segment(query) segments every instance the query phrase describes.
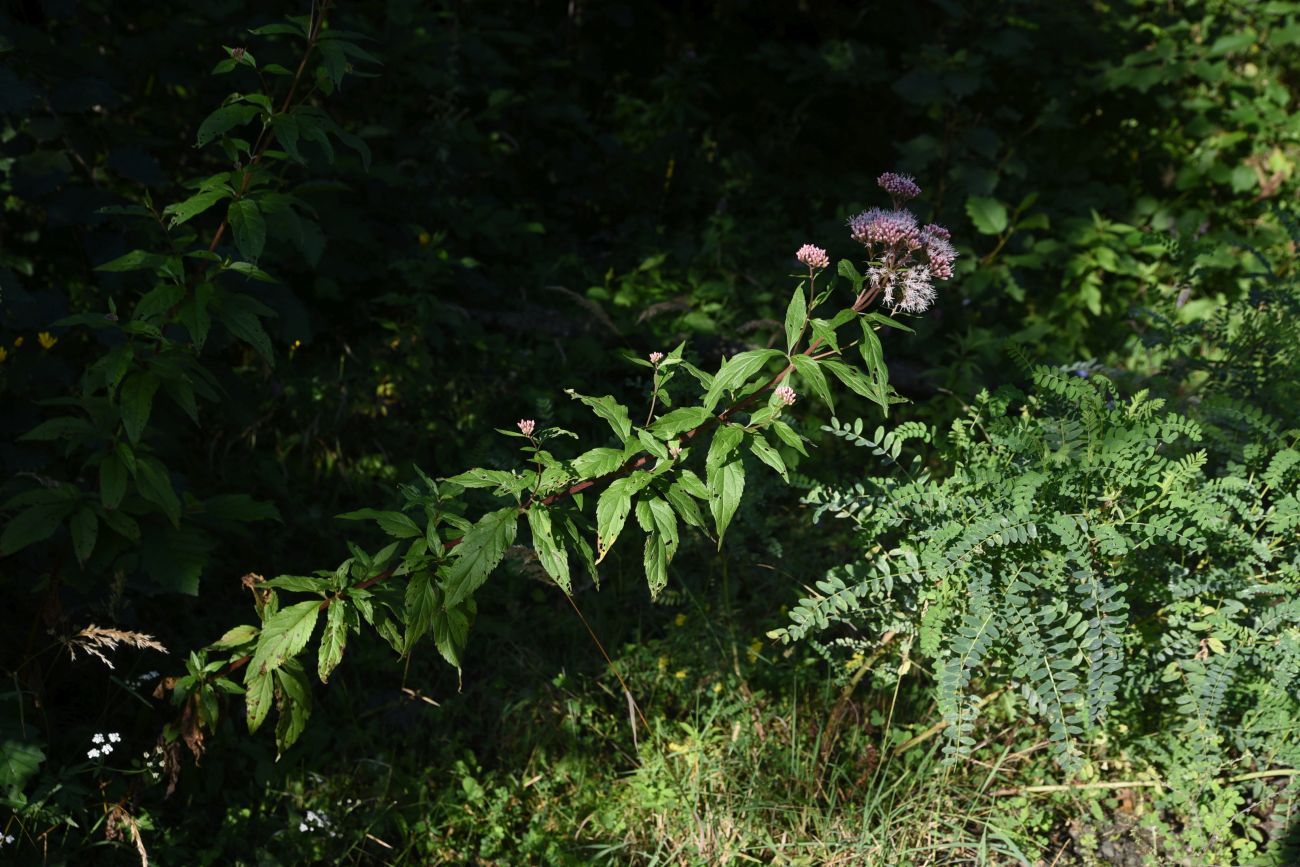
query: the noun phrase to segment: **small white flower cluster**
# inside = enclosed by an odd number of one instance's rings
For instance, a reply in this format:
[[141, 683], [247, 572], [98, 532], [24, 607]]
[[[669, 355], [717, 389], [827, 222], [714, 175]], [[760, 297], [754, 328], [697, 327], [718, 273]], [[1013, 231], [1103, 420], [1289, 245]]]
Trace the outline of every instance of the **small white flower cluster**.
[[16, 838], [10, 834], [6, 834], [0, 837], [0, 846], [7, 845], [12, 845], [15, 841]]
[[91, 759], [95, 759], [106, 757], [113, 752], [113, 744], [119, 743], [121, 739], [120, 734], [116, 732], [111, 732], [106, 735], [102, 733], [97, 733], [92, 736], [92, 742], [95, 746], [88, 750], [87, 757]]
[[300, 833], [306, 833], [320, 831], [326, 831], [330, 837], [338, 837], [338, 832], [331, 827], [332, 823], [327, 814], [308, 809], [306, 812], [304, 821], [300, 822], [298, 829]]
[[160, 746], [155, 746], [153, 749], [144, 751], [142, 755], [144, 767], [152, 782], [159, 782], [162, 778], [165, 767], [164, 754], [164, 749]]

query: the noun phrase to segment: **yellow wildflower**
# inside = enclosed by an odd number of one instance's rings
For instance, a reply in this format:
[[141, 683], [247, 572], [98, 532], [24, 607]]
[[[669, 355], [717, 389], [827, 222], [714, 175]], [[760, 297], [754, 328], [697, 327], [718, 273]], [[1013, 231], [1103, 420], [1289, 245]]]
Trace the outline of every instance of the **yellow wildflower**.
[[668, 746], [669, 752], [678, 753], [689, 751], [689, 745], [685, 745], [674, 742], [669, 742]]
[[846, 662], [845, 666], [847, 670], [852, 671], [860, 667], [864, 662], [864, 656], [861, 652], [857, 652]]
[[763, 642], [758, 638], [754, 638], [748, 646], [747, 651], [747, 659], [751, 664], [757, 661], [763, 648]]
[[660, 672], [662, 672], [666, 670], [669, 661], [667, 656], [660, 656], [657, 661], [657, 667]]
[[711, 691], [715, 694], [719, 694], [722, 690], [722, 685], [720, 682], [714, 684]]
[[679, 680], [684, 680], [687, 676], [686, 670], [679, 670], [675, 672], [674, 677]]
[[426, 246], [431, 242], [431, 237], [429, 233], [425, 231], [421, 231], [418, 236], [418, 242], [420, 246]]
[[687, 615], [684, 613], [678, 613], [675, 618], [674, 621], [675, 626], [682, 627], [687, 621]]
[[58, 339], [54, 337], [48, 332], [40, 332], [38, 335], [38, 340], [41, 346], [46, 350], [53, 348], [58, 341]]
[[22, 347], [24, 343], [24, 339], [22, 336], [18, 336], [13, 343], [14, 348], [18, 348]]

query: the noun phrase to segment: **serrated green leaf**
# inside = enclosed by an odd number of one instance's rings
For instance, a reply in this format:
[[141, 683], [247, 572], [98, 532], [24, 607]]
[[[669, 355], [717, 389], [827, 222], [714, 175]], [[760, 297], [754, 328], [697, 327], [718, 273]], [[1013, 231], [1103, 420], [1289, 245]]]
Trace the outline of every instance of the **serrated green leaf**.
[[794, 352], [804, 328], [808, 313], [804, 287], [801, 283], [795, 290], [787, 307], [784, 322], [784, 329], [787, 342], [787, 352]]
[[459, 671], [464, 649], [467, 643], [468, 633], [476, 610], [474, 599], [469, 599], [463, 604], [446, 608], [438, 613], [434, 620], [433, 630], [435, 645], [445, 660]]
[[667, 500], [684, 522], [701, 529], [706, 527], [695, 499], [690, 496], [679, 483], [673, 483], [664, 494]]
[[40, 504], [29, 507], [7, 521], [0, 536], [0, 556], [9, 556], [34, 543], [44, 540], [54, 533], [62, 523], [65, 517], [76, 507], [72, 501]]
[[667, 574], [668, 558], [666, 546], [659, 533], [651, 532], [646, 539], [644, 551], [644, 566], [647, 582], [652, 598], [657, 597], [667, 583]]
[[125, 465], [115, 452], [106, 456], [100, 463], [99, 472], [101, 502], [105, 509], [113, 510], [119, 506], [125, 494], [127, 485], [128, 473]]
[[318, 675], [322, 683], [327, 683], [329, 676], [341, 661], [346, 647], [348, 628], [355, 625], [357, 614], [345, 598], [334, 598], [328, 608], [326, 621], [321, 638], [318, 653]]
[[682, 469], [678, 475], [678, 483], [684, 491], [693, 497], [702, 500], [707, 500], [710, 495], [707, 487], [691, 469]]
[[160, 383], [157, 377], [146, 370], [129, 375], [123, 384], [120, 392], [121, 414], [123, 426], [132, 444], [138, 443], [151, 413], [152, 401]]
[[649, 483], [652, 477], [644, 471], [635, 471], [629, 476], [614, 480], [601, 495], [597, 503], [597, 563], [601, 562], [608, 553], [622, 530], [631, 509], [632, 497]]
[[308, 600], [282, 609], [265, 621], [249, 668], [256, 671], [270, 671], [281, 667], [287, 659], [294, 657], [304, 648], [309, 640], [317, 620], [321, 605], [320, 600]]
[[803, 438], [787, 423], [781, 420], [777, 420], [772, 423], [772, 430], [784, 443], [797, 451], [806, 457], [808, 457]]
[[750, 449], [757, 458], [780, 474], [785, 481], [789, 481], [788, 473], [783, 460], [780, 455], [766, 440], [761, 433], [753, 433], [750, 442]]
[[572, 588], [568, 557], [562, 543], [553, 532], [551, 514], [544, 506], [535, 505], [526, 512], [538, 560], [546, 572], [566, 594], [571, 594]]
[[181, 504], [172, 486], [169, 474], [164, 466], [156, 458], [141, 456], [137, 459], [136, 474], [137, 489], [144, 499], [160, 507], [174, 527], [179, 525]]
[[260, 630], [252, 625], [244, 624], [231, 628], [209, 647], [216, 649], [225, 650], [232, 650], [252, 641], [259, 635]]
[[99, 521], [96, 515], [92, 509], [82, 505], [72, 516], [70, 523], [70, 530], [73, 543], [74, 553], [79, 563], [84, 566], [95, 548], [98, 532]]
[[887, 407], [888, 401], [882, 388], [856, 368], [833, 359], [827, 359], [822, 362], [824, 367], [832, 372], [840, 381], [854, 392], [879, 404]]
[[232, 230], [236, 246], [242, 256], [251, 261], [257, 262], [264, 248], [266, 239], [266, 224], [262, 212], [255, 201], [245, 198], [241, 198], [230, 203], [227, 213], [227, 218]]
[[374, 520], [385, 533], [398, 539], [423, 537], [426, 532], [407, 514], [396, 511], [386, 511], [367, 508], [337, 515], [337, 518], [347, 520]]
[[225, 105], [212, 112], [201, 124], [196, 135], [196, 146], [201, 147], [206, 145], [216, 137], [247, 123], [258, 115], [259, 111], [255, 106], [243, 104]]
[[709, 474], [710, 510], [713, 515], [718, 536], [718, 545], [721, 546], [724, 535], [736, 511], [743, 496], [745, 477], [742, 461], [736, 460], [719, 467], [715, 472]]
[[597, 415], [605, 420], [609, 424], [620, 441], [626, 441], [631, 434], [632, 427], [627, 408], [618, 403], [612, 396], [592, 397], [581, 395], [571, 390], [566, 390], [571, 397], [579, 400], [593, 409]]
[[254, 734], [265, 720], [274, 701], [274, 684], [272, 672], [255, 671], [250, 665], [244, 679], [246, 716], [249, 732]]
[[603, 447], [589, 450], [571, 461], [574, 470], [581, 479], [587, 479], [600, 477], [616, 471], [624, 464], [625, 459], [623, 450]]
[[799, 355], [792, 359], [797, 373], [811, 387], [814, 392], [828, 407], [833, 414], [834, 408], [832, 396], [819, 362], [806, 355]]
[[168, 225], [173, 228], [183, 224], [198, 216], [225, 199], [230, 198], [231, 194], [227, 189], [209, 189], [196, 194], [164, 209], [163, 215], [170, 218]]
[[421, 570], [410, 577], [405, 590], [405, 630], [402, 645], [402, 652], [409, 654], [417, 642], [432, 629], [436, 616], [443, 606], [443, 592], [435, 583], [433, 574], [425, 570]]
[[727, 361], [714, 378], [703, 400], [704, 408], [712, 412], [724, 392], [736, 390], [745, 384], [749, 378], [771, 360], [783, 354], [776, 349], [761, 349], [739, 353]]
[[511, 506], [484, 515], [462, 538], [456, 549], [457, 557], [446, 570], [444, 608], [450, 608], [464, 601], [485, 582], [490, 573], [500, 561], [506, 549], [514, 540], [517, 531], [518, 507]]
[[305, 670], [297, 660], [290, 660], [282, 667], [273, 671], [280, 693], [278, 708], [279, 713], [276, 730], [277, 760], [295, 743], [305, 729], [312, 708], [310, 687]]
[[702, 407], [684, 407], [672, 411], [660, 417], [650, 427], [651, 432], [662, 439], [667, 440], [687, 431], [695, 429], [713, 417], [712, 413]]
[[713, 471], [729, 460], [744, 439], [744, 428], [738, 425], [726, 424], [717, 429], [712, 438], [706, 460], [706, 475], [711, 476]]

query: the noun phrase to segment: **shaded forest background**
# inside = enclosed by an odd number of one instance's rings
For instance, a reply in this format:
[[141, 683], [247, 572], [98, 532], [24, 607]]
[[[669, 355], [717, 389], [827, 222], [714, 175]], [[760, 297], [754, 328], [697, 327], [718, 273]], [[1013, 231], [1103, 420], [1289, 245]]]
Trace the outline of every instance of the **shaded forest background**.
[[[1024, 379], [1003, 347], [1009, 340], [1048, 362], [1087, 371], [1132, 369], [1154, 308], [1185, 324], [1248, 295], [1262, 255], [1289, 269], [1299, 122], [1300, 4], [1228, 2], [635, 3], [359, 2], [331, 10], [330, 26], [356, 33], [366, 56], [325, 57], [310, 100], [359, 143], [308, 141], [275, 174], [304, 206], [267, 222], [272, 239], [256, 263], [275, 283], [223, 276], [266, 306], [265, 347], [228, 321], [213, 324], [195, 418], [159, 390], [143, 437], [176, 492], [185, 520], [142, 513], [136, 542], [103, 526], [88, 558], [64, 524], [0, 560], [5, 593], [0, 721], [9, 756], [0, 776], [13, 816], [2, 830], [30, 863], [136, 863], [136, 845], [109, 815], [126, 803], [156, 863], [724, 863], [745, 851], [766, 863], [855, 863], [854, 834], [939, 807], [919, 790], [941, 778], [964, 806], [927, 833], [952, 849], [915, 863], [1031, 863], [1064, 851], [1082, 863], [1126, 863], [1134, 810], [1108, 792], [1090, 800], [989, 796], [974, 773], [945, 771], [922, 748], [879, 777], [881, 731], [904, 742], [939, 719], [926, 692], [843, 691], [855, 669], [823, 643], [785, 648], [765, 639], [809, 586], [855, 551], [851, 533], [809, 518], [802, 496], [818, 483], [873, 473], [867, 457], [804, 419], [800, 430], [820, 446], [794, 469], [794, 486], [756, 480], [721, 553], [706, 541], [679, 555], [658, 601], [646, 594], [636, 551], [604, 562], [600, 592], [582, 586], [574, 598], [653, 726], [636, 732], [618, 681], [566, 598], [523, 558], [509, 560], [483, 597], [460, 675], [429, 650], [398, 662], [384, 642], [363, 636], [325, 688], [302, 739], [279, 759], [270, 738], [246, 734], [236, 700], [195, 756], [180, 750], [155, 774], [153, 744], [185, 729], [156, 682], [183, 675], [185, 655], [218, 639], [249, 607], [241, 575], [305, 574], [344, 558], [342, 512], [395, 503], [397, 483], [516, 462], [510, 442], [489, 432], [529, 417], [589, 434], [597, 425], [563, 389], [635, 400], [647, 378], [619, 358], [686, 345], [701, 368], [778, 338], [799, 244], [854, 256], [846, 219], [881, 200], [874, 178], [889, 169], [918, 179], [920, 217], [948, 226], [963, 257], [915, 335], [883, 335], [902, 417], [945, 428], [984, 390]], [[246, 66], [208, 75], [236, 47], [293, 71], [301, 48], [285, 35], [248, 31], [309, 10], [306, 5], [28, 2], [0, 10], [0, 494], [10, 523], [26, 491], [71, 482], [98, 496], [97, 475], [71, 444], [20, 438], [53, 416], [120, 336], [59, 321], [130, 306], [144, 290], [137, 273], [95, 268], [159, 239], [159, 226], [102, 210], [184, 199], [184, 183], [231, 167], [219, 150], [194, 146], [201, 123], [233, 91], [256, 91], [265, 80]], [[58, 639], [92, 623], [151, 634], [171, 652], [120, 650], [111, 672], [94, 659], [69, 660]], [[112, 731], [129, 743], [138, 778], [86, 769], [91, 734]], [[1287, 821], [1260, 814], [1260, 851], [1279, 852]], [[729, 765], [689, 759], [689, 743], [731, 743]], [[1017, 786], [1056, 780], [1047, 759], [1021, 768]], [[186, 224], [205, 248], [221, 221], [216, 210]], [[838, 416], [883, 421], [868, 403], [846, 395]], [[700, 780], [728, 777], [724, 795]]]

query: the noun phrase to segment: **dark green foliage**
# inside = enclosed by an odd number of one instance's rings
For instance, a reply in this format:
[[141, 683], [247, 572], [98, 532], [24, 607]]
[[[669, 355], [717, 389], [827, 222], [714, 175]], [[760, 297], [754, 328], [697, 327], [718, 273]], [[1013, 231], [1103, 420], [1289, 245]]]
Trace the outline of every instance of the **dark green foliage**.
[[[567, 600], [570, 593], [629, 676], [657, 739], [717, 757], [762, 706], [788, 713], [788, 738], [756, 722], [749, 774], [800, 781], [799, 802], [845, 816], [870, 774], [783, 765], [784, 750], [831, 756], [803, 735], [805, 656], [774, 658], [765, 688], [753, 644], [797, 586], [827, 572], [788, 634], [821, 631], [862, 654], [891, 632], [910, 677], [871, 674], [871, 702], [901, 684], [910, 734], [927, 729], [933, 695], [957, 760], [991, 739], [989, 722], [1016, 714], [1083, 780], [1146, 761], [1165, 782], [1156, 811], [1171, 860], [1272, 858], [1286, 799], [1252, 768], [1294, 769], [1296, 472], [1295, 114], [1300, 4], [1130, 0], [1109, 4], [937, 1], [916, 6], [395, 2], [280, 6], [17, 2], [0, 11], [0, 572], [7, 600], [0, 636], [0, 800], [15, 813], [0, 829], [51, 862], [137, 861], [137, 838], [163, 863], [358, 861], [403, 857], [450, 864], [511, 857], [545, 863], [730, 858], [733, 851], [647, 844], [636, 809], [675, 802], [688, 749], [658, 755], [626, 731], [627, 703]], [[843, 219], [880, 200], [873, 178], [884, 167], [913, 172], [925, 191], [913, 209], [953, 230], [959, 272], [928, 317], [908, 320], [844, 308], [869, 285]], [[942, 833], [1011, 859], [1058, 841], [1065, 813], [1025, 809], [1013, 823], [994, 840], [965, 818]], [[697, 695], [655, 666], [664, 609], [692, 599], [692, 622], [670, 651], [699, 679]], [[790, 294], [792, 252], [805, 241], [829, 246], [836, 276]], [[1004, 338], [1068, 367], [1037, 368], [1016, 391], [1005, 383]], [[761, 858], [786, 857], [784, 810], [754, 811]], [[791, 490], [855, 520], [829, 539], [807, 524]], [[345, 839], [292, 831], [341, 794], [358, 805], [331, 811]], [[800, 400], [781, 415], [762, 388], [788, 367]], [[581, 672], [579, 722], [554, 710], [575, 698], [549, 681], [558, 670]], [[632, 767], [641, 769], [625, 812], [597, 810]], [[603, 754], [566, 761], [585, 747], [557, 721], [599, 729]], [[91, 734], [119, 730], [131, 749], [88, 760]], [[895, 737], [878, 701], [857, 737]], [[496, 727], [513, 713], [542, 735], [511, 739]], [[519, 418], [539, 420], [536, 443], [503, 437]], [[845, 713], [821, 675], [814, 713]], [[544, 783], [502, 782], [520, 766]], [[848, 491], [865, 458], [873, 480]], [[571, 798], [554, 821], [541, 805]], [[704, 722], [682, 708], [717, 708]]]
[[[788, 642], [846, 623], [864, 638], [898, 630], [932, 670], [936, 701], [946, 723], [949, 759], [960, 760], [972, 749], [981, 696], [998, 687], [1014, 690], [1026, 711], [1040, 719], [1062, 769], [1078, 774], [1108, 754], [1097, 734], [1134, 738], [1170, 787], [1168, 801], [1193, 814], [1197, 830], [1185, 832], [1185, 852], [1226, 859], [1250, 819], [1228, 807], [1235, 796], [1222, 779], [1230, 771], [1292, 769], [1300, 758], [1300, 688], [1293, 635], [1300, 626], [1300, 499], [1300, 429], [1295, 412], [1275, 400], [1299, 375], [1291, 312], [1300, 296], [1293, 279], [1268, 281], [1269, 292], [1225, 309], [1156, 352], [1172, 370], [1190, 364], [1208, 372], [1176, 412], [1136, 380], [1124, 388], [1106, 376], [1025, 364], [1033, 389], [1027, 394], [1010, 387], [980, 394], [970, 412], [940, 438], [933, 459], [948, 469], [939, 477], [918, 458], [898, 465], [905, 440], [927, 432], [910, 425], [864, 438], [861, 423], [826, 430], [884, 458], [884, 468], [857, 485], [816, 487], [807, 497], [820, 514], [852, 518], [867, 557], [837, 569], [791, 612], [792, 625], [771, 634]], [[1199, 335], [1195, 358], [1184, 354], [1191, 332]], [[1242, 374], [1268, 365], [1268, 374], [1249, 382]], [[1285, 413], [1273, 419], [1254, 407], [1270, 405]]]

